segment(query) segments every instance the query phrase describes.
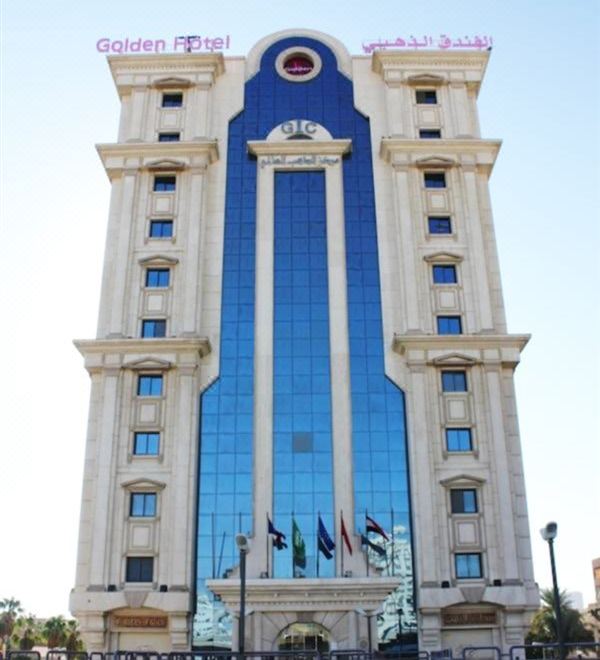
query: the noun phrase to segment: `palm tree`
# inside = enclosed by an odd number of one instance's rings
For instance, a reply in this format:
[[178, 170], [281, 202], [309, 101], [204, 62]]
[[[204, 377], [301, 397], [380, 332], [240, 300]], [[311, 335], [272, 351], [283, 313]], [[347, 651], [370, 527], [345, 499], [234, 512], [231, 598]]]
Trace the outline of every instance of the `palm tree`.
[[80, 636], [80, 632], [78, 627], [78, 623], [76, 619], [71, 619], [67, 621], [67, 635], [65, 645], [66, 650], [69, 652], [79, 652], [83, 651], [83, 642]]
[[16, 620], [18, 615], [23, 612], [20, 601], [17, 600], [11, 597], [0, 600], [0, 637], [2, 641], [2, 647], [7, 654], [10, 649], [10, 639], [13, 632]]
[[14, 631], [12, 638], [13, 642], [18, 646], [19, 650], [28, 651], [34, 647], [38, 637], [38, 622], [33, 614], [29, 614], [24, 616], [20, 616], [16, 621]]
[[67, 623], [62, 615], [47, 619], [43, 627], [42, 634], [45, 638], [49, 649], [52, 649], [65, 646], [67, 635]]
[[[554, 594], [552, 589], [544, 589], [541, 593], [542, 606], [534, 616], [526, 640], [526, 644], [539, 643], [554, 643], [558, 640], [556, 619], [555, 615]], [[569, 597], [565, 591], [561, 591], [558, 596], [562, 622], [563, 642], [568, 643], [588, 642], [593, 640], [593, 634], [584, 627], [579, 611], [571, 607]]]

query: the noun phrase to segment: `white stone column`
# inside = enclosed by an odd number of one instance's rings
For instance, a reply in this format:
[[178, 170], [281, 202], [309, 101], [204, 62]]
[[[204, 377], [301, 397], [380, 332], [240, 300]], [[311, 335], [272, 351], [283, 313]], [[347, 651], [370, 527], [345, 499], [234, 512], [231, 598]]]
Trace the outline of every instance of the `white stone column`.
[[146, 99], [149, 89], [145, 86], [136, 86], [132, 88], [129, 116], [129, 127], [127, 137], [127, 142], [135, 142], [143, 140], [145, 129], [145, 105]]
[[[419, 281], [415, 257], [418, 253], [413, 227], [413, 215], [411, 211], [410, 170], [408, 166], [400, 165], [394, 165], [394, 194], [396, 215], [397, 245], [397, 252], [400, 262], [402, 301], [400, 301], [404, 309], [404, 324], [403, 332], [410, 334], [417, 334], [422, 332], [420, 320], [419, 303]], [[423, 301], [428, 298], [422, 297]]]
[[449, 96], [451, 101], [453, 122], [455, 129], [455, 138], [466, 138], [473, 137], [473, 131], [471, 123], [471, 110], [465, 82], [451, 82], [449, 85]]
[[407, 433], [409, 440], [411, 483], [411, 500], [413, 511], [413, 518], [417, 523], [413, 531], [414, 537], [414, 558], [417, 569], [416, 579], [421, 583], [439, 584], [439, 577], [436, 562], [436, 553], [431, 551], [431, 545], [436, 543], [438, 536], [434, 523], [434, 505], [432, 489], [436, 487], [431, 467], [433, 462], [430, 456], [430, 437], [427, 426], [428, 413], [427, 396], [428, 384], [425, 366], [411, 366], [409, 391], [406, 398], [408, 404], [407, 417]]
[[166, 576], [165, 580], [170, 587], [185, 587], [193, 591], [192, 574], [194, 543], [197, 458], [198, 414], [198, 391], [196, 379], [197, 365], [192, 363], [180, 365], [172, 375], [176, 382], [175, 388], [169, 387], [171, 392], [176, 392], [177, 402], [175, 421], [170, 445], [173, 453], [170, 487], [162, 493], [164, 498], [168, 497], [168, 511], [165, 505], [164, 518], [170, 522], [169, 529], [164, 528], [161, 543], [161, 556]]
[[201, 266], [204, 254], [204, 221], [203, 214], [204, 192], [206, 166], [195, 167], [188, 171], [187, 204], [187, 212], [185, 220], [185, 225], [182, 229], [183, 242], [185, 251], [182, 268], [183, 272], [177, 284], [182, 292], [180, 296], [180, 314], [182, 336], [198, 337], [200, 320], [199, 311], [202, 307], [202, 279]]
[[469, 239], [469, 256], [473, 265], [472, 272], [472, 281], [473, 291], [476, 295], [479, 305], [479, 328], [467, 327], [468, 332], [475, 332], [490, 333], [494, 332], [494, 328], [491, 305], [486, 246], [484, 240], [478, 202], [477, 175], [475, 166], [462, 166], [464, 186], [464, 201], [466, 209], [465, 223], [467, 228]]
[[130, 260], [129, 256], [131, 228], [133, 219], [135, 186], [138, 172], [136, 168], [123, 171], [122, 189], [120, 209], [115, 218], [118, 222], [118, 226], [114, 226], [114, 231], [118, 232], [114, 249], [114, 257], [111, 264], [112, 268], [110, 279], [110, 289], [102, 289], [108, 297], [110, 291], [110, 300], [103, 299], [103, 305], [110, 309], [109, 337], [122, 337], [128, 334], [124, 325], [124, 306], [128, 287], [127, 276]]
[[106, 564], [110, 556], [109, 545], [111, 537], [109, 530], [109, 522], [112, 516], [114, 494], [112, 485], [113, 481], [113, 452], [115, 423], [118, 417], [117, 411], [118, 401], [118, 388], [121, 369], [117, 367], [103, 369], [103, 375], [102, 412], [97, 426], [96, 480], [95, 497], [91, 538], [91, 548], [89, 584], [95, 586], [104, 586], [106, 582]]
[[248, 577], [259, 577], [267, 565], [267, 532], [266, 513], [272, 513], [273, 473], [273, 330], [274, 308], [274, 171], [272, 167], [262, 168], [258, 167], [257, 179], [256, 243], [255, 268], [254, 389], [254, 507], [254, 534], [251, 551], [248, 555], [247, 567]]
[[[343, 175], [341, 161], [325, 169], [329, 315], [332, 425], [333, 472], [334, 480], [334, 518], [337, 531], [336, 538], [341, 539], [339, 512], [343, 511], [348, 534], [353, 534], [354, 521], [353, 466], [349, 344], [345, 234]], [[346, 552], [344, 569], [359, 571], [358, 553], [351, 556]], [[335, 553], [336, 575], [341, 575], [341, 549]]]
[[387, 120], [388, 135], [398, 137], [410, 137], [407, 132], [407, 129], [411, 124], [406, 115], [409, 107], [409, 101], [407, 97], [407, 90], [406, 86], [399, 83], [390, 84], [389, 81], [386, 86], [386, 107], [388, 122]]
[[508, 458], [506, 435], [502, 405], [503, 395], [502, 391], [500, 366], [486, 366], [485, 371], [487, 385], [490, 416], [490, 456], [493, 460], [498, 502], [498, 517], [500, 524], [499, 535], [502, 541], [504, 561], [504, 570], [499, 566], [494, 568], [500, 578], [504, 580], [513, 580], [520, 579], [517, 562], [517, 552], [515, 534], [514, 514], [512, 504], [513, 491], [511, 481], [511, 468]]
[[197, 84], [190, 93], [193, 97], [193, 101], [189, 104], [186, 116], [186, 133], [189, 129], [190, 138], [194, 140], [209, 137], [210, 120], [211, 110], [211, 97], [210, 90], [212, 85], [212, 81], [208, 81]]

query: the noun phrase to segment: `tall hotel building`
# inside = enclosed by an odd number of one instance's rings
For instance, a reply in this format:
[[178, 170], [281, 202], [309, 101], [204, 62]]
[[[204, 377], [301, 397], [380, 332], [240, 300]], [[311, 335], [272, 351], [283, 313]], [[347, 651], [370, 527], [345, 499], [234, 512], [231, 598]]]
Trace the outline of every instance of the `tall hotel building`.
[[314, 31], [289, 30], [261, 39], [245, 58], [191, 53], [108, 57], [122, 105], [118, 142], [97, 147], [112, 187], [97, 338], [76, 342], [92, 380], [76, 583], [70, 601], [89, 650], [237, 648], [240, 578], [236, 534], [248, 535], [245, 650], [402, 648], [428, 651], [477, 645], [521, 644], [536, 600], [513, 377], [528, 336], [507, 334], [488, 187], [500, 141], [480, 138], [476, 101], [489, 52], [388, 51], [352, 57], [337, 39]]

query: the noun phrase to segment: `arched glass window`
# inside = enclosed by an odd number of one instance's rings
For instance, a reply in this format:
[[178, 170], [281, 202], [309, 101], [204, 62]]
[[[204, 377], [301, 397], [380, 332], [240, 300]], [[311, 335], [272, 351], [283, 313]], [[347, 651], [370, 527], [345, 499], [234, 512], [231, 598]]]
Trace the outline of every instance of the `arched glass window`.
[[322, 653], [330, 651], [330, 638], [329, 631], [321, 625], [313, 623], [304, 623], [298, 622], [288, 625], [279, 635], [277, 639], [277, 649], [280, 651], [313, 651]]

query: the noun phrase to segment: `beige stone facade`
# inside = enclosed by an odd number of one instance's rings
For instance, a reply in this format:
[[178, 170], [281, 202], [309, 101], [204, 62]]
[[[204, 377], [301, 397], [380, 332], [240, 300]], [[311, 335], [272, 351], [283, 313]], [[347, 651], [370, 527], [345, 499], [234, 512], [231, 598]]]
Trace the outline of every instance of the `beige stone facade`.
[[[419, 649], [428, 651], [476, 645], [508, 646], [521, 643], [538, 600], [533, 574], [513, 375], [528, 336], [507, 334], [488, 184], [501, 142], [480, 137], [476, 100], [489, 52], [381, 52], [353, 58], [336, 39], [316, 32], [291, 30], [264, 38], [245, 58], [190, 54], [112, 56], [107, 59], [122, 103], [118, 142], [97, 147], [112, 187], [97, 338], [75, 342], [92, 380], [76, 580], [70, 610], [78, 617], [89, 652], [115, 649], [188, 650], [191, 644], [194, 614], [199, 397], [219, 375], [224, 225], [229, 121], [244, 108], [244, 83], [259, 71], [262, 53], [279, 40], [294, 36], [313, 38], [333, 51], [339, 72], [352, 81], [355, 106], [370, 122], [386, 376], [405, 393], [415, 587]], [[311, 140], [286, 141], [281, 125], [246, 146], [257, 164], [254, 384], [254, 525], [248, 564], [247, 650], [274, 650], [280, 632], [295, 621], [314, 621], [330, 631], [332, 648], [366, 648], [367, 620], [355, 610], [375, 611], [399, 580], [369, 571], [362, 552], [346, 558], [347, 577], [341, 576], [338, 556], [336, 578], [285, 580], [262, 578], [268, 549], [265, 510], [272, 511], [273, 471], [273, 174], [279, 170], [325, 170], [329, 293], [333, 451], [333, 488], [336, 510], [347, 512], [348, 529], [354, 540], [352, 438], [344, 231], [343, 157], [353, 149], [350, 139], [333, 139], [327, 127], [316, 122]], [[233, 576], [208, 582], [234, 614], [239, 608], [239, 579]], [[453, 488], [477, 492], [477, 511], [456, 515], [450, 502]], [[127, 581], [127, 561], [131, 557], [152, 559], [151, 581]], [[456, 575], [455, 555], [479, 556], [482, 574], [469, 580]], [[469, 429], [472, 445], [468, 451], [448, 451], [446, 429]], [[465, 372], [469, 383], [468, 391], [442, 391], [441, 371]], [[160, 433], [160, 448], [140, 455], [133, 450], [134, 434]], [[153, 493], [153, 515], [131, 516], [132, 494]], [[456, 266], [457, 282], [431, 284], [434, 265]], [[436, 316], [460, 317], [461, 334], [438, 334]], [[142, 323], [149, 319], [166, 322], [164, 337], [140, 338]], [[161, 392], [140, 396], [140, 376], [160, 376]], [[149, 287], [144, 279], [148, 270], [169, 271], [167, 286]], [[428, 232], [429, 216], [451, 218], [451, 233]], [[171, 236], [152, 236], [150, 222], [173, 222]], [[444, 188], [425, 188], [424, 173], [444, 173]], [[176, 178], [176, 190], [154, 190], [157, 177]], [[416, 103], [416, 91], [435, 91], [436, 103]], [[164, 107], [164, 94], [182, 95], [183, 104]], [[441, 130], [441, 139], [421, 139], [419, 130]], [[158, 142], [160, 133], [179, 133], [179, 141]]]

